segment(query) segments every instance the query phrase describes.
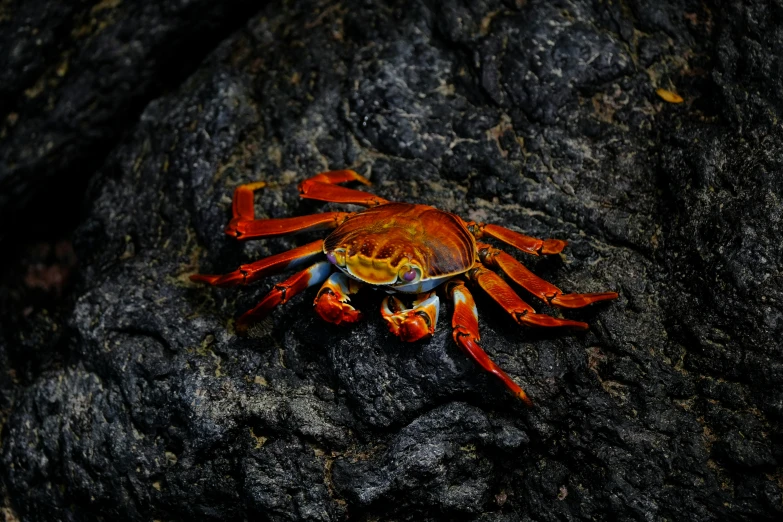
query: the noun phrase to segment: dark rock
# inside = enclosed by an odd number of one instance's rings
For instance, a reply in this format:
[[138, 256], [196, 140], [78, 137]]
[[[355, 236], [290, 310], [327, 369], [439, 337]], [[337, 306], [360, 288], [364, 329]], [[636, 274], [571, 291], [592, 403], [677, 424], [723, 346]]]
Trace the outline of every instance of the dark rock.
[[40, 231], [59, 227], [58, 222], [41, 220], [42, 213], [52, 217], [61, 213], [77, 216], [89, 175], [103, 162], [109, 149], [123, 133], [134, 124], [145, 104], [182, 81], [214, 45], [244, 22], [259, 5], [248, 0], [169, 2], [146, 2], [135, 0], [91, 2], [6, 1], [0, 8], [0, 68], [4, 71], [0, 81], [0, 240], [7, 234], [26, 235], [33, 229]]
[[[24, 379], [0, 379], [3, 388], [2, 483], [6, 512], [23, 520], [267, 519], [272, 520], [602, 520], [778, 520], [782, 517], [783, 373], [780, 266], [783, 137], [781, 133], [780, 6], [772, 2], [733, 3], [471, 2], [332, 3], [305, 1], [271, 5], [216, 49], [179, 89], [148, 103], [136, 127], [109, 154], [93, 183], [94, 202], [74, 238], [82, 270], [66, 310], [45, 323], [37, 311], [0, 334], [0, 362], [24, 368]], [[536, 405], [530, 411], [459, 351], [450, 337], [447, 301], [433, 340], [405, 345], [391, 336], [377, 313], [381, 296], [368, 290], [355, 298], [366, 319], [350, 329], [326, 325], [313, 314], [311, 290], [277, 310], [243, 337], [235, 335], [232, 319], [256, 304], [277, 278], [245, 288], [201, 288], [187, 279], [194, 272], [216, 273], [311, 240], [318, 234], [241, 243], [224, 236], [234, 186], [261, 178], [271, 183], [256, 198], [259, 217], [284, 217], [338, 207], [299, 200], [294, 184], [320, 170], [351, 167], [371, 178], [373, 191], [388, 199], [432, 204], [470, 219], [495, 222], [540, 237], [568, 239], [563, 256], [519, 260], [566, 291], [620, 291], [617, 302], [561, 314], [590, 323], [587, 333], [522, 330], [476, 289], [483, 347], [527, 391]], [[684, 104], [668, 104], [654, 93], [660, 87], [683, 95]], [[28, 349], [39, 363], [26, 365], [19, 355]], [[60, 332], [55, 342], [44, 334], [53, 322]], [[65, 354], [49, 365], [44, 354], [59, 350]], [[560, 314], [536, 301], [537, 310]]]
[[489, 493], [494, 464], [484, 453], [496, 444], [486, 414], [478, 408], [459, 403], [452, 403], [425, 414], [398, 433], [382, 456], [364, 461], [347, 458], [338, 459], [331, 471], [336, 490], [359, 507], [374, 506], [374, 510], [387, 515], [395, 512], [402, 505], [409, 514], [412, 509], [426, 513], [436, 511], [447, 513], [476, 513], [482, 511]]
[[331, 498], [327, 485], [323, 483], [313, 483], [312, 478], [324, 474], [324, 464], [317, 454], [308, 446], [299, 442], [274, 441], [263, 446], [263, 448], [246, 458], [243, 463], [244, 480], [243, 493], [247, 500], [249, 513], [273, 520], [308, 520], [325, 521], [337, 519], [344, 514], [344, 507]]

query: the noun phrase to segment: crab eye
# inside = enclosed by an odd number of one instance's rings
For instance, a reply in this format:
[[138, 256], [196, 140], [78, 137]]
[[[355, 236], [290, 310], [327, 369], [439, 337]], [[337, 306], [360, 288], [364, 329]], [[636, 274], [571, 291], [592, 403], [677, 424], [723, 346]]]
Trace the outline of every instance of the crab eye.
[[416, 281], [420, 278], [421, 274], [420, 270], [416, 267], [412, 266], [405, 266], [399, 271], [398, 276], [400, 280], [407, 283], [411, 283]]
[[342, 267], [346, 266], [345, 265], [345, 253], [344, 249], [338, 249], [326, 253], [327, 260], [332, 264]]

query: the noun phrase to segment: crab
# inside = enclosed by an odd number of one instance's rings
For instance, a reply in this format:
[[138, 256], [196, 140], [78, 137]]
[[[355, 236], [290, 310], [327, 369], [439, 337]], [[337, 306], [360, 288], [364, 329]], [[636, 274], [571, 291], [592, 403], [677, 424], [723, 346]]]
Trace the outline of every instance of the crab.
[[367, 285], [390, 293], [381, 302], [381, 314], [391, 332], [404, 341], [412, 342], [430, 338], [435, 331], [440, 302], [437, 290], [442, 288], [453, 304], [452, 327], [454, 341], [480, 366], [500, 379], [510, 391], [528, 406], [533, 404], [523, 389], [515, 382], [485, 353], [480, 344], [477, 309], [467, 283], [483, 289], [517, 324], [536, 327], [564, 327], [580, 330], [589, 329], [586, 323], [538, 313], [517, 295], [510, 285], [492, 269], [502, 272], [506, 277], [549, 305], [561, 308], [578, 308], [619, 297], [616, 292], [586, 293], [566, 293], [535, 275], [511, 255], [480, 240], [489, 237], [534, 256], [559, 254], [567, 244], [564, 240], [533, 238], [498, 225], [463, 220], [459, 216], [427, 205], [392, 202], [367, 192], [338, 185], [353, 180], [370, 186], [368, 179], [349, 169], [320, 173], [300, 183], [298, 188], [301, 198], [368, 207], [358, 212], [328, 212], [298, 217], [274, 219], [254, 219], [254, 192], [267, 184], [262, 181], [237, 186], [233, 198], [233, 217], [224, 232], [239, 240], [273, 237], [318, 230], [333, 230], [326, 238], [241, 266], [235, 271], [221, 275], [193, 274], [190, 280], [220, 287], [246, 285], [269, 275], [289, 270], [300, 270], [275, 286], [257, 305], [237, 319], [235, 326], [239, 333], [310, 286], [321, 285], [314, 300], [315, 311], [325, 321], [336, 324], [350, 324], [358, 321], [362, 314], [352, 306], [350, 297]]

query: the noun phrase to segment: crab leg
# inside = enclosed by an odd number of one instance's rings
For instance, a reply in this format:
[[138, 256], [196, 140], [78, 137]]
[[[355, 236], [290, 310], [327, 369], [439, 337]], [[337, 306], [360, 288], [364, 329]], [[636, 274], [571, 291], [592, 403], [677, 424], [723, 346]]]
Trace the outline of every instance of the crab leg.
[[411, 308], [405, 308], [402, 302], [396, 297], [391, 295], [386, 297], [382, 302], [381, 309], [382, 317], [387, 323], [391, 332], [407, 342], [412, 342], [431, 337], [434, 332], [439, 311], [439, 299], [434, 290], [430, 292], [418, 294]]
[[300, 197], [304, 198], [337, 203], [354, 204], [370, 207], [388, 203], [388, 201], [372, 194], [357, 190], [338, 186], [334, 184], [352, 181], [358, 181], [366, 185], [371, 185], [368, 180], [352, 170], [339, 170], [320, 173], [299, 183]]
[[318, 240], [282, 253], [267, 257], [249, 264], [242, 265], [235, 271], [222, 275], [194, 274], [190, 276], [191, 281], [209, 284], [215, 286], [223, 287], [245, 285], [266, 276], [278, 273], [288, 269], [295, 269], [314, 262], [323, 254], [323, 240]]
[[232, 203], [232, 208], [233, 220], [239, 219], [249, 221], [254, 219], [254, 192], [259, 189], [264, 187], [268, 184], [262, 181], [258, 181], [252, 183], [244, 184], [237, 187], [234, 191]]
[[482, 266], [478, 266], [467, 273], [470, 279], [475, 282], [494, 300], [506, 310], [518, 324], [531, 326], [548, 327], [564, 326], [582, 330], [588, 329], [588, 325], [583, 322], [557, 318], [544, 314], [536, 313], [534, 309], [520, 298], [506, 282], [493, 272]]
[[532, 407], [532, 403], [525, 392], [495, 363], [488, 356], [478, 343], [480, 339], [478, 327], [478, 316], [476, 307], [472, 296], [461, 279], [453, 279], [446, 284], [446, 290], [449, 294], [454, 306], [452, 321], [454, 341], [485, 370], [495, 375], [519, 398], [529, 407]]
[[254, 208], [254, 192], [266, 186], [265, 182], [259, 181], [252, 183], [241, 185], [235, 189], [232, 204], [232, 219], [225, 229], [226, 234], [241, 240], [245, 240], [255, 238], [272, 237], [308, 231], [336, 228], [353, 213], [341, 212], [330, 212], [312, 215], [278, 219], [255, 219]]
[[350, 300], [349, 296], [355, 294], [361, 288], [362, 283], [348, 277], [344, 274], [340, 272], [334, 272], [322, 286], [317, 295], [314, 302], [315, 309], [319, 316], [326, 321], [335, 324], [348, 323], [353, 323], [359, 320], [361, 316], [360, 312], [354, 309], [352, 305], [348, 304]]
[[580, 308], [596, 302], [615, 299], [619, 296], [616, 292], [609, 292], [582, 294], [564, 294], [560, 289], [537, 276], [510, 255], [498, 249], [486, 244], [478, 243], [478, 252], [481, 262], [487, 266], [499, 269], [518, 284], [537, 297], [551, 305], [563, 308]]
[[240, 240], [259, 238], [274, 237], [311, 231], [337, 228], [347, 218], [354, 214], [347, 212], [328, 212], [317, 214], [289, 218], [267, 219], [247, 220], [243, 218], [234, 218], [225, 229], [226, 234]]
[[473, 221], [465, 223], [471, 233], [479, 240], [486, 235], [499, 240], [511, 246], [529, 254], [535, 255], [548, 254], [556, 254], [561, 252], [568, 243], [563, 240], [551, 239], [543, 240], [524, 235], [504, 227], [492, 224], [479, 223]]
[[274, 308], [289, 301], [293, 297], [303, 290], [311, 286], [319, 284], [326, 280], [333, 268], [328, 261], [321, 261], [300, 272], [295, 274], [281, 283], [275, 284], [271, 291], [252, 309], [241, 316], [236, 322], [236, 329], [240, 332], [245, 332], [249, 324], [263, 318]]

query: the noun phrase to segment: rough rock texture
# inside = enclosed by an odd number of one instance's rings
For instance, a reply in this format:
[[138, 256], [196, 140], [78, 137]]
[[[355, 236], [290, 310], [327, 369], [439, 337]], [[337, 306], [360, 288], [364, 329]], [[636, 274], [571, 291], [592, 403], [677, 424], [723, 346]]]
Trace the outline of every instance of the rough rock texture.
[[[178, 90], [149, 103], [133, 132], [113, 151], [93, 182], [93, 207], [75, 237], [82, 274], [65, 312], [49, 318], [37, 310], [0, 336], [0, 362], [22, 366], [27, 349], [36, 357], [56, 351], [55, 363], [24, 366], [23, 378], [3, 378], [2, 482], [6, 514], [25, 520], [562, 520], [779, 520], [783, 517], [783, 319], [781, 315], [783, 112], [783, 5], [767, 2], [432, 2], [292, 2], [270, 5], [222, 44]], [[347, 330], [322, 323], [311, 310], [312, 291], [296, 298], [252, 330], [249, 337], [236, 337], [232, 321], [271, 288], [272, 280], [243, 289], [199, 288], [188, 281], [191, 272], [229, 272], [239, 264], [312, 240], [317, 234], [239, 244], [224, 235], [233, 186], [261, 178], [274, 184], [257, 195], [257, 215], [275, 217], [315, 212], [331, 206], [298, 200], [294, 184], [320, 170], [351, 167], [371, 178], [373, 191], [386, 198], [432, 204], [471, 219], [491, 221], [537, 236], [569, 240], [564, 256], [523, 260], [537, 273], [569, 291], [619, 290], [617, 302], [563, 314], [592, 324], [587, 334], [522, 330], [476, 290], [484, 347], [527, 390], [536, 406], [529, 411], [457, 349], [448, 330], [450, 306], [443, 306], [439, 328], [431, 342], [405, 345], [390, 336], [376, 311], [381, 296], [366, 291], [355, 300], [367, 313], [365, 322]], [[686, 102], [670, 105], [655, 94], [658, 87], [679, 92]]]
[[247, 0], [211, 1], [148, 2], [137, 0], [116, 0], [59, 2], [8, 0], [0, 3], [0, 117], [0, 240], [8, 233], [26, 234], [38, 219], [27, 219], [42, 213], [42, 207], [52, 207], [47, 215], [50, 219], [60, 210], [78, 205], [89, 175], [105, 158], [108, 145], [112, 145], [152, 98], [181, 81], [214, 45], [233, 29], [241, 27], [259, 3]]

